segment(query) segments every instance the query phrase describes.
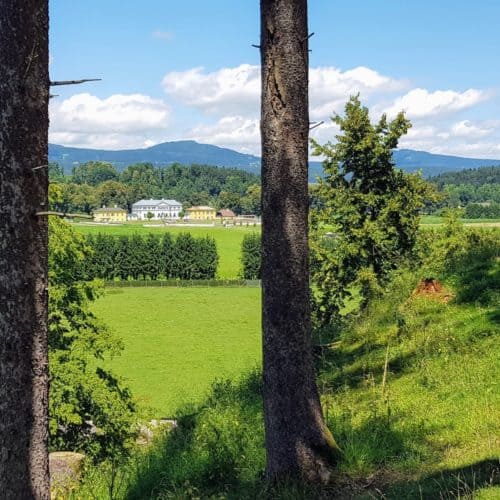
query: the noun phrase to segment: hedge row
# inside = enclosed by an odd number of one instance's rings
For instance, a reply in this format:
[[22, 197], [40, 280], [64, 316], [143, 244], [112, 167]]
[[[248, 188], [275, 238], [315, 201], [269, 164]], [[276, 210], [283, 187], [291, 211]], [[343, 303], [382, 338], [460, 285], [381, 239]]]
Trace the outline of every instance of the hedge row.
[[257, 233], [251, 233], [244, 236], [242, 243], [242, 275], [245, 280], [261, 280], [261, 235]]
[[117, 279], [126, 280], [140, 280], [176, 279], [185, 280], [212, 279], [216, 277], [218, 258], [215, 240], [209, 237], [195, 238], [189, 233], [181, 233], [174, 239], [170, 233], [166, 233], [162, 236], [151, 234], [144, 236], [137, 234], [130, 236], [120, 236], [101, 234], [94, 236], [89, 234], [86, 238], [86, 243], [92, 250], [87, 258], [85, 266], [85, 274], [88, 279], [99, 278], [106, 280], [113, 280]]

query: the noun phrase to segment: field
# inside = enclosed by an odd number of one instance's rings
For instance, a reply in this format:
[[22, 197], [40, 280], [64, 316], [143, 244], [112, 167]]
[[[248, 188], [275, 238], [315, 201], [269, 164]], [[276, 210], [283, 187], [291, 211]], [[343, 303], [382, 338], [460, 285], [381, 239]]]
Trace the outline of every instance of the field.
[[[500, 227], [500, 219], [460, 219], [465, 225], [469, 225], [491, 227]], [[445, 220], [440, 216], [429, 215], [421, 217], [421, 225], [430, 225], [443, 224]]]
[[241, 245], [244, 235], [256, 231], [260, 231], [260, 227], [248, 226], [250, 227], [235, 227], [225, 228], [221, 226], [209, 227], [168, 227], [163, 226], [151, 227], [145, 227], [141, 224], [128, 224], [112, 226], [110, 225], [94, 225], [74, 224], [73, 228], [84, 234], [94, 234], [103, 233], [119, 235], [130, 235], [138, 232], [141, 233], [151, 232], [155, 234], [161, 234], [167, 231], [175, 235], [184, 232], [189, 232], [194, 236], [208, 236], [213, 237], [216, 241], [219, 256], [218, 277], [224, 279], [236, 279], [241, 271], [240, 257], [241, 253]]
[[124, 378], [143, 408], [153, 408], [155, 417], [174, 416], [179, 406], [188, 403], [199, 403], [215, 379], [225, 377], [236, 378], [260, 364], [261, 349], [260, 330], [260, 288], [149, 288], [108, 289], [105, 295], [94, 304], [93, 311], [122, 339], [124, 346], [123, 354], [110, 361], [110, 366], [116, 374]]

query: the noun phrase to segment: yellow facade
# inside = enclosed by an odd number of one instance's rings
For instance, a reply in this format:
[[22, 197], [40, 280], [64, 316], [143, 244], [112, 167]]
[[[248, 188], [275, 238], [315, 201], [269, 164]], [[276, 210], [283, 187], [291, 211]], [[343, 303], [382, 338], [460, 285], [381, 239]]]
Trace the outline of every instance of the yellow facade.
[[198, 220], [215, 220], [216, 216], [216, 211], [214, 208], [206, 206], [194, 206], [186, 210], [189, 219]]
[[104, 208], [98, 209], [94, 211], [94, 220], [97, 222], [113, 222], [117, 223], [122, 222], [126, 222], [127, 216], [127, 210], [117, 207], [113, 208]]

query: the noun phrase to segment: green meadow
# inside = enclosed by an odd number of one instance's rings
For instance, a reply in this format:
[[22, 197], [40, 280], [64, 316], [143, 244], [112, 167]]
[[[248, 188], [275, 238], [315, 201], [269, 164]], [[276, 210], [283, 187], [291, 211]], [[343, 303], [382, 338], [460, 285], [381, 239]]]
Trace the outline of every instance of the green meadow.
[[225, 378], [235, 379], [260, 364], [261, 354], [260, 323], [260, 288], [159, 288], [143, 288], [109, 289], [93, 306], [94, 313], [109, 326], [122, 341], [124, 348], [122, 353], [108, 363], [114, 372], [124, 379], [143, 409], [152, 409], [155, 417], [174, 416], [181, 405], [200, 402], [216, 379]]
[[139, 233], [143, 234], [149, 232], [156, 234], [162, 234], [167, 231], [174, 235], [184, 232], [188, 232], [195, 236], [202, 237], [209, 236], [215, 239], [219, 256], [218, 277], [222, 279], [237, 279], [241, 270], [240, 255], [241, 257], [241, 246], [244, 235], [251, 232], [260, 231], [260, 226], [255, 226], [231, 227], [225, 228], [221, 226], [207, 227], [195, 227], [186, 225], [186, 227], [167, 227], [169, 226], [144, 227], [144, 225], [136, 223], [128, 223], [121, 225], [97, 225], [73, 224], [73, 228], [84, 234], [95, 234], [102, 233], [120, 235], [131, 235], [135, 233]]

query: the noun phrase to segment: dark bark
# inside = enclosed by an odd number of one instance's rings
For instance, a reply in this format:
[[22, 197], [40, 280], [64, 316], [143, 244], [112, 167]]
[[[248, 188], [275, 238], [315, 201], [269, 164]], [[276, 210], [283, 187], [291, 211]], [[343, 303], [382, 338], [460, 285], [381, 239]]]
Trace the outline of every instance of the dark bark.
[[261, 35], [262, 101], [261, 105], [263, 221], [262, 256], [264, 401], [268, 479], [299, 478], [315, 481], [327, 481], [336, 445], [324, 422], [316, 383], [312, 356], [308, 254], [308, 145], [309, 126], [308, 105], [308, 55], [307, 0], [261, 0]]
[[34, 168], [47, 164], [49, 79], [48, 72], [48, 0], [0, 0], [0, 497], [7, 499], [49, 499], [48, 439], [47, 295], [47, 216], [37, 216], [35, 212], [47, 210], [47, 168]]

